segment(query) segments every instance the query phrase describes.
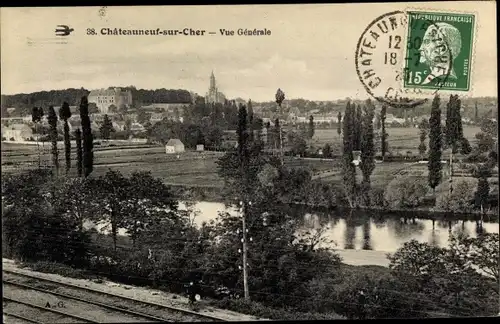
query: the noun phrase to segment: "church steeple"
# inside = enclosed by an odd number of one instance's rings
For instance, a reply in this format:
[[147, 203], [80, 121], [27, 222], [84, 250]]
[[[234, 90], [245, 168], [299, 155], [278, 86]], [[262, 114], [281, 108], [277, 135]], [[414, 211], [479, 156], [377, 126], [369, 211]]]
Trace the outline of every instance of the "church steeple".
[[210, 78], [210, 89], [215, 89], [216, 87], [215, 77], [213, 71], [214, 70], [212, 70]]

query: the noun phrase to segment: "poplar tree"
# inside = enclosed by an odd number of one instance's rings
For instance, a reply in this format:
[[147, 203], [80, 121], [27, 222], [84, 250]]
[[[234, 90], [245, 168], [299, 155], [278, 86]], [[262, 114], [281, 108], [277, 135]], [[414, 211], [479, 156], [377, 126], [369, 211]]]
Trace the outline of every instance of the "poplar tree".
[[342, 114], [339, 110], [338, 115], [337, 132], [339, 136], [341, 135], [342, 131]]
[[383, 161], [388, 150], [388, 144], [387, 140], [388, 134], [386, 133], [385, 120], [386, 120], [387, 106], [384, 104], [381, 109], [380, 117], [381, 123], [381, 151], [382, 159]]
[[477, 101], [475, 103], [474, 121], [476, 124], [479, 120], [478, 112], [478, 108]]
[[82, 134], [80, 129], [79, 128], [75, 130], [75, 138], [77, 154], [77, 172], [79, 177], [82, 177], [83, 165], [83, 161], [82, 142]]
[[459, 148], [462, 154], [469, 154], [471, 150], [470, 144], [463, 134], [463, 129], [461, 117], [461, 101], [458, 97], [458, 95], [450, 95], [450, 98], [447, 104], [447, 116], [445, 128], [445, 138], [446, 144], [450, 150], [450, 162], [449, 194], [451, 195], [453, 188], [453, 171], [453, 161], [454, 155], [458, 152]]
[[354, 104], [348, 102], [345, 110], [343, 124], [343, 150], [342, 161], [343, 183], [347, 199], [351, 208], [355, 207], [356, 181], [356, 170], [353, 161], [353, 152], [355, 132], [354, 128], [355, 108]]
[[32, 122], [34, 123], [35, 127], [36, 138], [36, 142], [38, 154], [38, 168], [42, 167], [41, 166], [41, 155], [39, 143], [39, 135], [38, 126], [42, 119], [43, 115], [43, 109], [38, 107], [33, 107], [32, 112]]
[[273, 140], [275, 149], [278, 148], [279, 148], [280, 144], [280, 123], [279, 118], [276, 118], [275, 121], [274, 133]]
[[64, 136], [65, 156], [66, 170], [66, 174], [68, 174], [71, 168], [71, 148], [70, 133], [69, 129], [68, 120], [71, 116], [71, 112], [69, 104], [66, 102], [64, 102], [59, 111], [59, 115], [60, 119], [64, 121]]
[[243, 189], [245, 193], [248, 185], [247, 170], [248, 166], [250, 150], [249, 149], [249, 137], [250, 139], [248, 128], [248, 117], [246, 107], [241, 104], [238, 113], [237, 139], [238, 141], [238, 154], [241, 170], [240, 178], [243, 182]]
[[431, 110], [431, 115], [429, 121], [430, 126], [429, 139], [429, 155], [428, 168], [429, 172], [428, 177], [428, 181], [429, 185], [435, 193], [435, 188], [438, 186], [442, 179], [442, 165], [441, 161], [442, 151], [442, 137], [440, 99], [438, 95], [436, 95], [433, 100]]
[[272, 137], [270, 131], [271, 131], [270, 127], [270, 123], [269, 121], [265, 124], [266, 132], [266, 141], [269, 146], [273, 145], [271, 143]]
[[480, 165], [477, 170], [475, 175], [478, 180], [477, 187], [475, 194], [475, 203], [477, 207], [480, 207], [482, 214], [488, 201], [490, 188], [487, 178], [491, 176], [491, 170], [485, 165]]
[[425, 119], [422, 119], [419, 125], [420, 135], [420, 143], [418, 148], [419, 150], [420, 156], [421, 154], [422, 158], [427, 150], [427, 147], [425, 142], [428, 134], [429, 123], [427, 119], [423, 118]]
[[361, 105], [353, 105], [354, 109], [353, 108], [354, 118], [354, 125], [353, 123], [354, 129], [354, 145], [353, 150], [360, 151], [361, 149], [361, 139], [362, 133], [361, 135], [362, 129], [362, 109]]
[[312, 139], [314, 135], [315, 130], [314, 125], [314, 117], [311, 115], [310, 114], [309, 120], [308, 135], [309, 139]]
[[248, 126], [249, 138], [250, 142], [253, 142], [254, 140], [254, 114], [251, 100], [249, 100], [247, 106], [248, 122]]
[[50, 128], [50, 137], [52, 145], [52, 154], [53, 166], [55, 169], [55, 173], [57, 176], [59, 169], [58, 152], [57, 141], [58, 137], [57, 124], [58, 119], [55, 110], [53, 106], [49, 106], [48, 117], [48, 121]]
[[369, 207], [371, 203], [370, 198], [370, 193], [371, 185], [370, 178], [375, 168], [374, 131], [373, 122], [375, 111], [375, 106], [369, 98], [363, 108], [361, 140], [361, 159], [360, 168], [363, 175], [362, 186], [365, 205]]
[[88, 177], [92, 173], [93, 169], [93, 136], [91, 128], [91, 125], [88, 108], [88, 101], [86, 96], [81, 98], [80, 109], [80, 113], [82, 129], [83, 151], [83, 172], [85, 177]]

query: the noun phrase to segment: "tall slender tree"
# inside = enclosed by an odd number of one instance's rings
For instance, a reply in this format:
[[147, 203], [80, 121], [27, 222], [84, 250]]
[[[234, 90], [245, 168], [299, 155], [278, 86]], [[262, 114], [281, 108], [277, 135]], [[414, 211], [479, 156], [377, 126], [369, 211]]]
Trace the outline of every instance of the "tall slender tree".
[[375, 162], [374, 133], [373, 122], [375, 111], [375, 106], [369, 98], [363, 107], [361, 143], [361, 157], [360, 168], [363, 175], [362, 188], [365, 206], [371, 206], [370, 195], [371, 185], [370, 178], [375, 168]]
[[428, 167], [429, 171], [428, 178], [429, 185], [435, 192], [435, 188], [438, 186], [442, 179], [442, 165], [441, 161], [442, 151], [442, 135], [441, 118], [440, 99], [438, 95], [436, 95], [433, 100], [431, 110], [431, 114], [429, 122], [430, 126], [429, 139], [429, 158]]
[[52, 154], [53, 166], [55, 170], [55, 174], [57, 175], [59, 171], [58, 150], [57, 143], [58, 137], [57, 124], [58, 118], [57, 120], [57, 115], [53, 106], [49, 106], [48, 115], [48, 121], [50, 128], [50, 137], [52, 145]]
[[272, 146], [271, 141], [272, 137], [270, 131], [271, 131], [270, 127], [270, 123], [269, 121], [265, 124], [266, 132], [266, 140], [268, 147], [271, 146]]
[[361, 150], [361, 146], [362, 126], [362, 109], [361, 105], [353, 105], [355, 106], [354, 115], [354, 145], [353, 150], [359, 151]]
[[240, 167], [241, 172], [240, 176], [242, 181], [244, 181], [244, 188], [246, 191], [248, 183], [246, 175], [246, 170], [248, 166], [249, 156], [250, 151], [249, 146], [249, 139], [250, 139], [248, 127], [248, 117], [246, 107], [241, 104], [238, 113], [238, 125], [237, 129], [238, 147], [238, 154], [240, 162]]
[[276, 149], [280, 149], [281, 141], [281, 129], [279, 117], [275, 119], [275, 124], [273, 138], [274, 148]]
[[278, 104], [279, 110], [279, 111], [278, 123], [277, 123], [279, 131], [279, 141], [280, 153], [281, 163], [283, 166], [283, 138], [281, 126], [279, 122], [279, 119], [282, 118], [283, 113], [282, 108], [282, 104], [285, 98], [285, 94], [279, 87], [275, 95], [276, 103]]
[[474, 117], [474, 121], [476, 124], [479, 120], [478, 109], [477, 101], [476, 100], [475, 105]]
[[68, 123], [68, 119], [72, 116], [69, 104], [66, 102], [64, 102], [59, 111], [59, 115], [60, 119], [64, 121], [64, 140], [65, 152], [66, 174], [68, 174], [71, 168], [71, 149], [70, 132]]
[[315, 130], [314, 125], [314, 118], [311, 114], [309, 118], [308, 133], [308, 138], [311, 139], [313, 138]]
[[247, 110], [248, 116], [248, 126], [249, 138], [250, 142], [253, 142], [254, 140], [254, 114], [251, 100], [249, 100], [247, 106], [248, 106]]
[[88, 108], [88, 100], [86, 96], [81, 98], [80, 109], [80, 115], [82, 128], [83, 150], [83, 168], [84, 176], [87, 177], [92, 173], [93, 169], [93, 136], [91, 128], [91, 125]]
[[38, 127], [42, 119], [43, 115], [43, 109], [38, 107], [33, 107], [32, 112], [32, 122], [34, 123], [35, 127], [36, 138], [36, 142], [38, 154], [38, 168], [42, 167], [41, 166], [41, 155], [39, 143], [39, 131]]
[[453, 188], [453, 159], [458, 150], [463, 154], [469, 154], [471, 149], [467, 139], [463, 136], [463, 129], [461, 117], [461, 101], [458, 97], [458, 95], [450, 95], [450, 98], [447, 104], [447, 116], [445, 130], [446, 130], [445, 135], [446, 144], [450, 150], [450, 157], [449, 166], [450, 170], [449, 183], [449, 194], [451, 195]]
[[353, 152], [355, 132], [354, 126], [355, 110], [355, 105], [348, 102], [345, 110], [343, 124], [343, 151], [342, 160], [343, 182], [346, 198], [351, 208], [355, 207], [356, 201], [355, 197], [356, 193], [356, 170], [353, 161]]
[[475, 172], [475, 176], [478, 180], [477, 187], [475, 194], [475, 202], [476, 206], [480, 208], [482, 213], [483, 213], [486, 205], [488, 201], [490, 188], [489, 184], [488, 179], [491, 175], [491, 171], [489, 167], [485, 165], [479, 165]]
[[427, 147], [425, 142], [428, 134], [429, 124], [428, 120], [425, 118], [423, 118], [420, 123], [419, 125], [420, 135], [420, 143], [418, 148], [420, 154], [422, 158], [427, 150]]
[[385, 160], [385, 156], [388, 150], [388, 144], [387, 139], [388, 135], [386, 131], [386, 125], [385, 123], [387, 110], [387, 106], [383, 103], [381, 110], [380, 116], [381, 124], [381, 150], [382, 160]]
[[82, 177], [83, 173], [83, 160], [82, 141], [82, 134], [80, 129], [79, 128], [75, 130], [76, 154], [77, 152], [77, 172], [79, 177]]
[[339, 136], [342, 134], [342, 114], [340, 110], [338, 113], [337, 122], [338, 120], [337, 127], [337, 132]]

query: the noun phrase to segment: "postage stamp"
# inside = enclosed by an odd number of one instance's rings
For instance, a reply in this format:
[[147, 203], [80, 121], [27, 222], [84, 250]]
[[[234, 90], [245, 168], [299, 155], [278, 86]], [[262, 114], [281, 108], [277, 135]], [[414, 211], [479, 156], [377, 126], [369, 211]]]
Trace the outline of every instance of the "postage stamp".
[[473, 36], [475, 20], [474, 14], [454, 14], [438, 13], [412, 10], [390, 12], [378, 17], [369, 24], [360, 37], [356, 49], [355, 63], [358, 77], [368, 93], [378, 101], [391, 106], [401, 108], [411, 108], [427, 102], [433, 95], [442, 90], [461, 91], [469, 91], [471, 80], [471, 66], [474, 40]]
[[474, 39], [474, 32], [475, 16], [471, 14], [465, 14], [430, 12], [409, 11], [408, 15], [407, 60], [405, 60], [405, 70], [404, 87], [409, 88], [437, 89], [459, 91], [466, 91], [470, 89], [471, 64]]

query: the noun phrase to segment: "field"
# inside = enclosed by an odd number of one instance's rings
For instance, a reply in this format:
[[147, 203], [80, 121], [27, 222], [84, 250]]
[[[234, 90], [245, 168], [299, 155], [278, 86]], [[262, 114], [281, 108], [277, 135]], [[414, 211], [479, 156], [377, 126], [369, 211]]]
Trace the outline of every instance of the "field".
[[[102, 148], [96, 147], [94, 151], [94, 175], [102, 175], [109, 169], [120, 171], [125, 175], [129, 175], [135, 171], [151, 171], [153, 176], [161, 178], [165, 183], [181, 185], [219, 187], [223, 185], [222, 180], [218, 177], [215, 163], [222, 153], [207, 152], [203, 154], [196, 152], [185, 152], [179, 155], [179, 160], [175, 154], [171, 155], [166, 154], [163, 147], [156, 146], [137, 145], [133, 147], [118, 146]], [[33, 168], [38, 164], [37, 146], [2, 143], [2, 172], [15, 172], [19, 170]], [[46, 145], [42, 148], [42, 165], [51, 165], [50, 145]], [[64, 151], [59, 149], [59, 161], [62, 169], [64, 167]], [[76, 158], [76, 154], [73, 150], [72, 157], [73, 165]], [[72, 166], [72, 175], [77, 172]]]
[[[223, 153], [209, 152], [196, 152], [190, 151], [179, 154], [179, 159], [176, 154], [168, 155], [164, 152], [164, 147], [141, 144], [118, 143], [113, 146], [107, 146], [103, 144], [94, 148], [94, 175], [101, 175], [110, 169], [117, 170], [128, 176], [135, 171], [151, 171], [153, 176], [161, 178], [167, 184], [201, 187], [223, 187], [223, 180], [218, 176], [216, 162]], [[2, 143], [2, 174], [36, 167], [38, 163], [37, 145]], [[372, 178], [372, 186], [377, 187], [385, 187], [390, 180], [399, 175], [408, 175], [426, 177], [427, 173], [427, 165], [400, 162], [377, 163]], [[341, 171], [338, 160], [302, 159], [287, 157], [284, 162], [291, 167], [305, 167], [315, 174], [314, 178], [326, 182], [341, 182]], [[390, 147], [403, 153], [411, 149], [416, 155], [419, 142], [419, 130], [415, 128], [388, 128]], [[333, 144], [335, 150], [340, 149], [341, 137], [336, 133], [336, 129], [325, 130], [317, 129], [313, 141], [318, 146], [327, 142]], [[42, 153], [42, 165], [51, 166], [50, 143], [45, 143], [40, 149]], [[464, 127], [465, 136], [473, 143], [474, 136], [480, 129], [476, 127]], [[64, 168], [64, 150], [61, 144], [59, 150], [59, 159], [62, 170]], [[75, 150], [72, 154], [73, 166], [76, 159]], [[76, 173], [75, 167], [72, 167], [72, 175]], [[362, 177], [358, 168], [358, 178]]]
[[[417, 128], [387, 128], [389, 146], [389, 150], [395, 153], [399, 152], [404, 154], [408, 151], [412, 151], [413, 154], [418, 154], [418, 146], [420, 143], [420, 130]], [[322, 147], [324, 144], [329, 143], [334, 147], [334, 153], [337, 147], [337, 154], [341, 148], [342, 138], [337, 132], [337, 129], [316, 129], [313, 139], [313, 144], [318, 147]], [[479, 132], [481, 128], [474, 126], [464, 126], [464, 135], [473, 146], [475, 142], [475, 134]]]

